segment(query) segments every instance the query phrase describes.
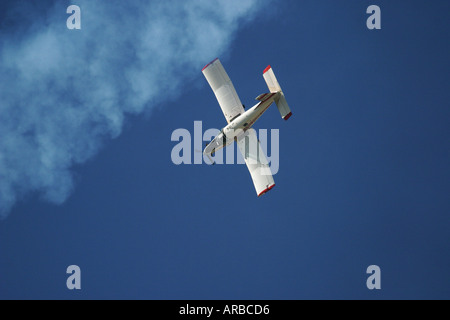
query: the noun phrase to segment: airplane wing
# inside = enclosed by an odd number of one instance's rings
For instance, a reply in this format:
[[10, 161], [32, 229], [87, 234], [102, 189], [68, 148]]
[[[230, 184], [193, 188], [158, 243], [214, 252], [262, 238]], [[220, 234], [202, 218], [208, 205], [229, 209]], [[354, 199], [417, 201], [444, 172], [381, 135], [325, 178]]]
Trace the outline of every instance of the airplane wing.
[[245, 111], [241, 102], [231, 81], [221, 63], [219, 59], [215, 59], [204, 67], [202, 71], [213, 91], [217, 99], [227, 121], [229, 123]]
[[237, 138], [237, 143], [245, 161], [251, 175], [258, 197], [272, 189], [275, 185], [273, 177], [266, 157], [261, 147], [254, 129], [250, 129]]

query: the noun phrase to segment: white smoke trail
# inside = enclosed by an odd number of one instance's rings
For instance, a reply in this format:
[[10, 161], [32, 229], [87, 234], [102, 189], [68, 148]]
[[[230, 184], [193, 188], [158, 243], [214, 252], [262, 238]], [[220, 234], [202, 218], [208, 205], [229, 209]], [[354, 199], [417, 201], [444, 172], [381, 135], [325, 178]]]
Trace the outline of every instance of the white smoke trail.
[[[110, 1], [79, 0], [71, 3], [58, 1], [43, 18], [36, 17], [31, 25], [19, 34], [0, 33], [0, 218], [5, 218], [15, 203], [30, 192], [38, 192], [44, 199], [57, 204], [64, 202], [74, 187], [70, 169], [73, 164], [82, 163], [99, 151], [103, 139], [118, 137], [121, 132], [124, 117], [128, 114], [137, 114], [149, 109], [165, 97], [173, 98], [183, 81], [194, 76], [205, 63], [219, 55], [228, 47], [238, 26], [248, 21], [256, 11], [268, 1], [250, 0], [220, 0]], [[81, 9], [81, 30], [67, 30], [66, 25], [66, 9], [69, 4], [77, 4]]]

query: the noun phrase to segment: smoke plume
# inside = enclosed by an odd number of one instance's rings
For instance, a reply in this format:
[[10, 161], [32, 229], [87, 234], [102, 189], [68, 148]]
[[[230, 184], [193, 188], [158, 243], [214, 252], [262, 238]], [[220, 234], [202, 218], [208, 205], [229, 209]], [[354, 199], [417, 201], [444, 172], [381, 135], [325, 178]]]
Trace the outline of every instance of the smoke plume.
[[[15, 203], [25, 195], [35, 192], [51, 203], [60, 204], [66, 200], [74, 186], [70, 170], [73, 165], [83, 163], [98, 152], [104, 140], [120, 136], [125, 116], [132, 114], [139, 114], [162, 102], [160, 93], [164, 91], [164, 97], [174, 98], [182, 82], [196, 75], [202, 66], [226, 50], [239, 26], [247, 22], [264, 3], [258, 0], [126, 1], [77, 0], [69, 2], [59, 1], [47, 7], [44, 14], [35, 17], [32, 11], [15, 8], [8, 10], [19, 26], [15, 29], [10, 27], [0, 30], [0, 218], [6, 217]], [[81, 8], [81, 30], [70, 30], [66, 27], [67, 7], [73, 3]]]

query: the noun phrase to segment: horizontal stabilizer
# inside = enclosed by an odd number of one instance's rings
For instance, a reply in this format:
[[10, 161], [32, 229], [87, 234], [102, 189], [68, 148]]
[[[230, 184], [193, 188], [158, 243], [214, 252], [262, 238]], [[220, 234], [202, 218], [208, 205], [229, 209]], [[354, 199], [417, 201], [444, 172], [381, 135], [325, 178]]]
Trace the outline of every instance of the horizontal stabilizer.
[[282, 118], [287, 121], [292, 115], [292, 113], [286, 100], [282, 90], [280, 86], [270, 65], [263, 71], [263, 76], [269, 89], [273, 93], [281, 93], [275, 98], [275, 102], [280, 113]]

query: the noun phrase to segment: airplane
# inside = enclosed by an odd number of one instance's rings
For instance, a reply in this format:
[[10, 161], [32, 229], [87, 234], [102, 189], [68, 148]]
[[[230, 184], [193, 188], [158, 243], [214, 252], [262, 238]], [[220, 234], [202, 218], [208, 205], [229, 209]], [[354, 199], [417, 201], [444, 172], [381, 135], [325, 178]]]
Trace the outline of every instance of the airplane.
[[217, 57], [201, 70], [213, 91], [228, 123], [220, 132], [206, 147], [203, 152], [211, 161], [214, 164], [211, 156], [214, 156], [215, 152], [231, 144], [236, 141], [251, 175], [258, 198], [272, 189], [275, 184], [267, 159], [261, 147], [255, 131], [251, 128], [253, 125], [269, 107], [274, 101], [277, 106], [282, 118], [287, 121], [292, 115], [283, 92], [270, 65], [263, 72], [263, 76], [269, 89], [270, 93], [264, 93], [255, 98], [258, 103], [246, 111], [245, 110], [229, 77], [219, 59]]

